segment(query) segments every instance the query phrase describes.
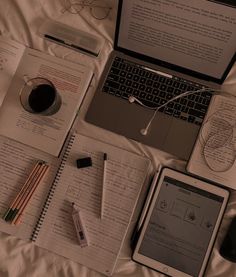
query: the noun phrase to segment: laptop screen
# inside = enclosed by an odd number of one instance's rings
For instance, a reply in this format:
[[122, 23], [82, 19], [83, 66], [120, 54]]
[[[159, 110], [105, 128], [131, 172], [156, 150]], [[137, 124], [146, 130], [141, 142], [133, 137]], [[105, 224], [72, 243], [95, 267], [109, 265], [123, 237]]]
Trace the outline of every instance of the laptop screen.
[[115, 49], [140, 58], [162, 65], [173, 68], [185, 73], [220, 83], [224, 80], [233, 64], [236, 56], [236, 4], [234, 0], [217, 0], [213, 1], [203, 0], [193, 0], [189, 1], [183, 0], [126, 0], [119, 3], [118, 19], [115, 42]]

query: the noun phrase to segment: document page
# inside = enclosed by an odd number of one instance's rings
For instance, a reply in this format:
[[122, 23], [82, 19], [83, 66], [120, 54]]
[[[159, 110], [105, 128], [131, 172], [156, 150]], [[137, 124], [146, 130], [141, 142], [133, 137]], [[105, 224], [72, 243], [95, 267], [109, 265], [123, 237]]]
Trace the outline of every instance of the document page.
[[118, 40], [118, 46], [147, 56], [211, 76], [216, 78], [220, 78], [235, 53], [236, 47], [235, 43], [236, 39], [236, 13], [235, 4], [230, 5], [226, 5], [227, 1], [218, 1], [194, 0], [190, 1], [180, 0], [131, 0], [129, 1], [123, 1], [122, 14], [122, 19], [120, 23], [120, 30]]
[[[57, 165], [57, 159], [41, 151], [36, 150], [5, 137], [0, 136], [0, 176], [1, 174], [0, 183], [0, 231], [7, 233], [26, 240], [29, 240], [36, 224], [51, 184], [55, 176]], [[2, 219], [3, 216], [21, 189], [29, 175], [32, 169], [38, 160], [43, 160], [49, 163], [50, 167], [48, 172], [43, 181], [37, 188], [26, 209], [21, 219], [21, 221], [18, 225], [14, 225]]]
[[22, 56], [25, 49], [25, 46], [15, 41], [11, 40], [6, 37], [4, 37], [0, 36], [0, 105], [1, 105], [5, 95], [10, 85], [15, 72]]
[[[150, 161], [146, 158], [116, 147], [95, 140], [81, 135], [77, 135], [72, 146], [69, 156], [64, 166], [62, 166], [61, 173], [57, 180], [54, 193], [51, 197], [51, 202], [48, 207], [45, 218], [41, 221], [38, 232], [39, 234], [36, 240], [36, 244], [71, 259], [106, 275], [111, 275], [113, 270], [137, 201], [142, 187], [150, 170]], [[80, 209], [87, 232], [86, 233], [89, 242], [89, 246], [81, 248], [78, 242], [74, 225], [72, 219], [72, 203], [75, 203]], [[76, 159], [90, 156], [92, 160], [92, 166], [78, 169], [76, 166]], [[102, 188], [103, 165], [103, 159], [104, 151], [107, 155], [107, 162], [105, 187]], [[101, 218], [101, 209], [102, 189], [104, 190], [104, 207], [103, 218]]]
[[[93, 74], [90, 68], [81, 64], [77, 64], [55, 57], [43, 53], [33, 49], [27, 49], [24, 54], [11, 84], [0, 111], [0, 133], [5, 136], [15, 139], [23, 143], [44, 151], [53, 155], [58, 156], [68, 132], [74, 120], [84, 96], [90, 83]], [[56, 88], [61, 98], [62, 104], [58, 112], [52, 115], [33, 114], [25, 110], [21, 104], [20, 97], [20, 93], [25, 83], [25, 75], [29, 79], [37, 77], [43, 77], [51, 81]]]
[[235, 136], [236, 120], [236, 101], [233, 96], [227, 97], [219, 95], [214, 96], [210, 105], [210, 108], [206, 116], [202, 126], [196, 143], [187, 166], [187, 170], [192, 173], [196, 174], [205, 178], [216, 182], [233, 189], [236, 189], [235, 178], [236, 177], [235, 170], [236, 166], [235, 161], [235, 144], [236, 140]]

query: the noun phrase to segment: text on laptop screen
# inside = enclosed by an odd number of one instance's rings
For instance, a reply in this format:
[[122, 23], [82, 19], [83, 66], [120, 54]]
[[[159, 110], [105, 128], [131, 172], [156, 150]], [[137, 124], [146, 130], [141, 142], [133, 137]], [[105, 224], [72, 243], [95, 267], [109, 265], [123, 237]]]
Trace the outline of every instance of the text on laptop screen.
[[205, 0], [194, 0], [190, 1], [182, 0], [124, 0], [122, 6], [117, 44], [118, 47], [164, 62], [218, 79], [221, 79], [225, 72], [236, 51], [236, 4], [227, 4], [228, 0], [218, 0], [213, 2]]

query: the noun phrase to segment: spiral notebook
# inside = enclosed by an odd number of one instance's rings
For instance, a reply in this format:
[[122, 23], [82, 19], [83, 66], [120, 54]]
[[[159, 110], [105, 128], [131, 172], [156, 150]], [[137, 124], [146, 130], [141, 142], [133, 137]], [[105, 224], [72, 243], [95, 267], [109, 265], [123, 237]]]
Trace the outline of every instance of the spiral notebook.
[[[76, 135], [72, 137], [52, 187], [40, 218], [32, 238], [38, 245], [59, 254], [61, 254], [73, 260], [107, 275], [111, 275], [128, 228], [139, 194], [149, 172], [150, 160], [127, 151], [81, 135]], [[75, 202], [82, 212], [90, 243], [87, 248], [81, 248], [78, 243], [76, 234], [71, 217], [71, 203]], [[107, 153], [107, 165], [103, 220], [100, 216], [100, 211], [102, 195], [103, 157], [104, 152]], [[76, 168], [76, 159], [86, 156], [92, 157], [92, 166], [80, 169]]]
[[[34, 241], [36, 245], [56, 253], [95, 270], [109, 276], [113, 271], [141, 190], [150, 172], [150, 160], [144, 157], [117, 147], [78, 134], [74, 134], [70, 139], [61, 161], [56, 173], [55, 178], [47, 194], [46, 193], [48, 185], [45, 184], [40, 187], [41, 194], [36, 195], [23, 218], [22, 224], [16, 226], [12, 226], [2, 220], [0, 223], [0, 230]], [[83, 218], [89, 240], [89, 246], [83, 248], [79, 245], [75, 229], [72, 218], [72, 203], [75, 203], [83, 214]], [[103, 218], [101, 219], [100, 213], [101, 209], [103, 169], [103, 154], [107, 153], [106, 179], [103, 198], [104, 200]], [[77, 168], [76, 163], [77, 159], [90, 156], [92, 160], [92, 166], [81, 168]], [[16, 232], [23, 228], [21, 234]], [[48, 178], [53, 176], [52, 172]], [[9, 204], [9, 198], [6, 202]], [[45, 201], [42, 200], [45, 196]]]

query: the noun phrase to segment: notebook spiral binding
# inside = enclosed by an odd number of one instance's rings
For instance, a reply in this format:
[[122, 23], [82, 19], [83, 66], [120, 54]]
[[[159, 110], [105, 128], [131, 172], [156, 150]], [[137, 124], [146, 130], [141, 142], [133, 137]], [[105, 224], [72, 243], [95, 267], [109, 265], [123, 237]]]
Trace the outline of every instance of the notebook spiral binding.
[[71, 135], [71, 137], [70, 137], [64, 153], [60, 164], [57, 171], [54, 179], [52, 183], [52, 186], [49, 191], [44, 204], [38, 220], [31, 236], [30, 240], [34, 242], [36, 241], [38, 235], [44, 220], [46, 214], [52, 199], [54, 193], [58, 182], [60, 178], [61, 174], [63, 170], [68, 157], [69, 153], [75, 138], [75, 135]]

